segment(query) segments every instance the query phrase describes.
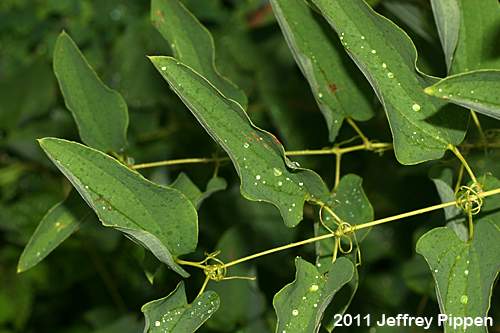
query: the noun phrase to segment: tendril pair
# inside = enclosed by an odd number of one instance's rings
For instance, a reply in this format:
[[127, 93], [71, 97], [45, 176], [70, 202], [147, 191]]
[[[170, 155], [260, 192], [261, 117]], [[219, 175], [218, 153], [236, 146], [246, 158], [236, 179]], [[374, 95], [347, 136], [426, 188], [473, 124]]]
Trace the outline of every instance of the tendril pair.
[[[209, 281], [212, 280], [218, 282], [225, 280], [238, 279], [251, 280], [255, 280], [255, 277], [233, 276], [227, 277], [227, 268], [224, 262], [216, 257], [222, 252], [219, 250], [211, 253], [206, 253], [206, 258], [203, 260], [192, 265], [193, 266], [203, 269], [203, 271], [206, 277], [204, 281], [200, 291], [198, 295], [201, 295], [204, 291]], [[212, 264], [208, 263], [211, 261], [215, 262]]]
[[457, 192], [455, 196], [456, 206], [465, 212], [468, 218], [469, 240], [473, 240], [474, 232], [473, 215], [479, 214], [483, 205], [483, 198], [479, 194], [482, 190], [480, 183], [474, 183], [470, 186], [461, 186]]
[[[352, 252], [355, 245], [356, 249], [355, 260], [356, 266], [361, 265], [361, 253], [358, 241], [355, 232], [355, 230], [350, 223], [344, 221], [328, 207], [322, 204], [319, 211], [319, 218], [321, 225], [331, 233], [334, 237], [334, 243], [332, 253], [332, 263], [336, 261], [339, 252], [343, 254], [348, 254]], [[323, 219], [323, 208], [334, 218], [334, 222], [337, 226], [336, 230], [331, 229], [325, 222]], [[343, 247], [342, 238], [346, 241], [348, 245], [347, 249]]]

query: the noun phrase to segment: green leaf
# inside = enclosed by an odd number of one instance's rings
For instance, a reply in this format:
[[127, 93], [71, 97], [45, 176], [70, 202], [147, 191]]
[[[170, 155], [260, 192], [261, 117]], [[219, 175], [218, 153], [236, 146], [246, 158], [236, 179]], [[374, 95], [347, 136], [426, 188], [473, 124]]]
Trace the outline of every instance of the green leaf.
[[[251, 323], [257, 319], [264, 311], [266, 306], [265, 297], [260, 291], [256, 282], [247, 280], [235, 279], [216, 283], [212, 283], [207, 287], [219, 295], [221, 304], [219, 309], [207, 323], [207, 326], [215, 331], [234, 332], [237, 326], [243, 326]], [[227, 263], [249, 254], [252, 250], [248, 245], [248, 238], [245, 232], [236, 227], [232, 227], [222, 235], [215, 248], [222, 252], [217, 258]], [[256, 277], [256, 268], [250, 263], [243, 263], [228, 269], [227, 276]]]
[[[470, 241], [465, 242], [459, 238], [453, 230], [447, 227], [442, 227], [431, 230], [421, 237], [417, 243], [417, 252], [424, 256], [433, 274], [436, 284], [436, 291], [440, 307], [441, 313], [458, 317], [486, 317], [489, 309], [493, 285], [500, 269], [500, 259], [498, 255], [500, 251], [500, 216], [499, 211], [500, 203], [497, 197], [486, 198], [481, 215], [475, 217], [474, 238]], [[478, 326], [454, 328], [450, 325], [445, 326], [445, 332], [487, 332], [487, 328]], [[488, 177], [484, 183], [484, 190], [500, 187], [500, 181], [492, 177]]]
[[202, 192], [191, 180], [186, 174], [181, 172], [176, 179], [170, 186], [182, 192], [192, 203], [195, 207], [199, 208], [204, 200], [214, 193], [226, 189], [227, 183], [224, 179], [216, 176], [210, 179], [207, 185], [205, 192]]
[[[453, 177], [453, 171], [450, 169], [439, 170], [435, 169], [430, 171], [430, 175], [429, 175], [435, 186], [442, 202], [448, 202], [456, 200], [455, 193], [452, 187]], [[444, 209], [447, 226], [453, 230], [461, 240], [466, 241], [469, 235], [466, 225], [464, 224], [465, 220], [462, 210], [456, 206], [451, 206]]]
[[215, 86], [226, 98], [231, 99], [239, 103], [242, 107], [246, 108], [247, 104], [247, 99], [245, 94], [229, 80], [221, 75], [215, 66], [215, 48], [213, 39], [210, 33], [186, 7], [178, 0], [152, 0], [151, 11], [151, 19], [153, 23], [165, 39], [169, 42], [175, 57], [192, 68], [198, 73], [203, 76]]
[[464, 139], [468, 113], [457, 111], [452, 118], [443, 109], [444, 103], [431, 99], [423, 92], [424, 87], [437, 81], [418, 72], [415, 66], [417, 55], [416, 49], [409, 37], [391, 21], [378, 14], [362, 0], [313, 0], [323, 15], [337, 32], [346, 50], [371, 83], [386, 112], [393, 136], [395, 153], [399, 162], [403, 164], [414, 164], [442, 157], [450, 144], [456, 145]]
[[181, 172], [170, 186], [171, 187], [176, 189], [183, 193], [191, 202], [195, 206], [197, 206], [199, 198], [201, 197], [202, 193], [198, 186], [192, 182], [192, 181], [185, 173]]
[[287, 285], [276, 294], [273, 300], [273, 304], [277, 314], [278, 320], [276, 332], [298, 333], [307, 332], [317, 332], [319, 328], [324, 311], [334, 296], [340, 288], [351, 280], [354, 274], [354, 264], [348, 259], [344, 258], [340, 258], [332, 265], [330, 270], [326, 276], [319, 273], [315, 266], [300, 258], [296, 258], [296, 277], [294, 281]]
[[39, 141], [41, 146], [49, 157], [74, 186], [87, 203], [97, 214], [103, 225], [114, 228], [124, 233], [130, 238], [148, 249], [161, 261], [178, 273], [184, 276], [189, 276], [174, 260], [175, 256], [192, 252], [196, 249], [198, 231], [196, 210], [187, 198], [180, 192], [171, 188], [157, 185], [144, 178], [138, 173], [129, 169], [118, 161], [101, 152], [77, 143], [55, 138], [44, 138]]
[[457, 0], [431, 0], [431, 4], [438, 32], [444, 53], [448, 71], [450, 71], [453, 61], [455, 51], [458, 43], [460, 22], [460, 7]]
[[[356, 267], [354, 270], [354, 274], [351, 280], [339, 290], [329, 306], [328, 306], [324, 312], [324, 317], [322, 321], [322, 325], [328, 332], [332, 332], [336, 327], [336, 323], [338, 318], [338, 314], [345, 314], [347, 310], [351, 304], [358, 289], [359, 283], [359, 275]], [[330, 261], [328, 267], [331, 267], [332, 263]]]
[[63, 201], [56, 204], [45, 214], [23, 251], [19, 260], [17, 271], [19, 273], [26, 271], [36, 265], [41, 261], [66, 239], [79, 229], [80, 225], [89, 217], [93, 215], [76, 191], [72, 191], [68, 197]]
[[330, 141], [334, 141], [345, 117], [351, 117], [356, 120], [364, 121], [370, 119], [373, 115], [370, 99], [368, 82], [364, 78], [356, 67], [344, 52], [341, 43], [335, 38], [331, 38], [326, 23], [321, 16], [316, 13], [308, 6], [304, 0], [272, 0], [273, 11], [297, 63], [305, 77], [308, 81], [314, 96], [326, 120], [330, 136]]
[[500, 70], [478, 70], [475, 71], [454, 75], [441, 80], [433, 85], [425, 89], [425, 93], [464, 107], [472, 109], [487, 116], [500, 120]]
[[[362, 178], [353, 174], [348, 174], [343, 176], [334, 192], [332, 193], [333, 209], [339, 218], [352, 225], [360, 224], [373, 221], [374, 217], [374, 213], [373, 208], [365, 194], [362, 185]], [[327, 272], [330, 266], [332, 257], [332, 251], [334, 244], [334, 238], [316, 242], [316, 263], [321, 273]], [[323, 211], [323, 221], [331, 230], [336, 230], [337, 226], [333, 218], [325, 211]], [[315, 233], [316, 236], [330, 233], [329, 231], [317, 222]], [[367, 236], [369, 228], [359, 231], [356, 236], [359, 243]]]
[[220, 302], [217, 294], [212, 291], [206, 291], [199, 296], [190, 304], [187, 303], [184, 284], [181, 280], [173, 292], [166, 297], [146, 303], [141, 310], [145, 316], [145, 324], [144, 333], [190, 333], [194, 332], [208, 319], [217, 311]]
[[[500, 25], [500, 3], [496, 0], [484, 0], [480, 1], [472, 0], [455, 0], [460, 10], [459, 18], [459, 36], [451, 70], [452, 74], [466, 72], [478, 69], [500, 69], [500, 57], [498, 57], [498, 28]], [[450, 27], [457, 23], [457, 19], [446, 15], [447, 23]], [[456, 30], [456, 27], [451, 28]]]
[[127, 106], [121, 95], [104, 84], [90, 66], [70, 36], [63, 32], [57, 39], [54, 52], [54, 70], [67, 107], [72, 113], [78, 128], [80, 136], [83, 142], [92, 147], [107, 152], [120, 152], [127, 146], [126, 133], [129, 120]]
[[295, 226], [302, 220], [304, 200], [327, 200], [329, 194], [325, 184], [317, 174], [310, 170], [301, 169], [284, 157], [284, 149], [276, 138], [271, 134], [255, 127], [239, 104], [227, 99], [205, 79], [186, 66], [171, 57], [151, 57], [152, 61], [158, 70], [167, 81], [172, 89], [176, 92], [207, 131], [228, 153], [241, 179], [241, 194], [250, 200], [265, 201], [277, 206], [287, 226]]

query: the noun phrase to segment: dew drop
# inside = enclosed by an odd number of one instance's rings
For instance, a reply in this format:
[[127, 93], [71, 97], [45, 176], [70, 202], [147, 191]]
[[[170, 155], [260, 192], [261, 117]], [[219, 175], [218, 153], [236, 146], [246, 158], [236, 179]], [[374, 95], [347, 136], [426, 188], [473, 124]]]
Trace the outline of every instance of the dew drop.
[[392, 78], [390, 79], [394, 78], [394, 74], [392, 72], [388, 72], [390, 73], [387, 73], [388, 78]]
[[245, 142], [243, 146], [245, 148], [249, 148], [249, 143]]
[[161, 323], [160, 321], [155, 321], [155, 326], [158, 327], [162, 324]]
[[273, 172], [276, 177], [277, 175], [277, 177], [282, 175], [282, 171], [277, 168], [273, 168]]
[[365, 38], [365, 36], [361, 36], [361, 39], [364, 40]]
[[470, 273], [469, 272], [468, 270], [465, 270], [464, 273], [466, 276]]
[[299, 313], [300, 312], [296, 309], [295, 308], [292, 312], [293, 317], [294, 316], [297, 316]]
[[256, 175], [255, 178], [256, 180], [260, 180], [261, 178], [261, 176], [260, 175]]
[[372, 54], [376, 54], [378, 52], [374, 49], [372, 49], [371, 52]]
[[323, 96], [324, 95], [320, 92], [319, 94], [318, 92], [318, 97], [321, 99]]
[[460, 302], [463, 304], [467, 304], [468, 302], [468, 296], [466, 295], [462, 295], [460, 299]]
[[166, 69], [166, 66], [162, 66], [161, 69], [162, 71], [166, 71], [167, 67]]
[[386, 69], [387, 68], [387, 64], [386, 63], [382, 63], [382, 68]]
[[416, 103], [412, 105], [412, 109], [417, 112], [421, 110], [421, 106], [418, 104]]
[[316, 292], [319, 288], [320, 287], [316, 284], [313, 284], [309, 289], [310, 292]]
[[299, 182], [298, 184], [299, 186], [303, 186], [305, 184], [303, 182]]
[[282, 180], [281, 182], [280, 180], [278, 183], [278, 186], [282, 186], [283, 184]]
[[474, 94], [474, 90], [471, 90], [470, 93], [473, 94]]
[[438, 270], [436, 269], [433, 271], [436, 273], [438, 273]]

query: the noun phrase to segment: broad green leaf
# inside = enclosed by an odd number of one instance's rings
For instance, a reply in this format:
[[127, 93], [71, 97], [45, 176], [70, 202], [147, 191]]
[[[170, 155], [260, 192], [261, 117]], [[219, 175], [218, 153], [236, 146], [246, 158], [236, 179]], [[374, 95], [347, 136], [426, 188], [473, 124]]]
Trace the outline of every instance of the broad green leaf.
[[19, 273], [23, 272], [33, 267], [41, 261], [66, 239], [79, 229], [80, 225], [89, 217], [93, 215], [76, 191], [72, 191], [68, 197], [63, 201], [56, 204], [45, 214], [23, 251], [19, 260], [17, 271]]
[[159, 31], [165, 39], [169, 42], [175, 57], [193, 69], [213, 84], [226, 98], [231, 99], [239, 103], [242, 107], [246, 108], [247, 104], [247, 99], [245, 94], [230, 81], [219, 73], [215, 66], [215, 48], [213, 39], [210, 33], [186, 7], [178, 0], [152, 0], [151, 9], [151, 19], [154, 25]]
[[[359, 283], [359, 276], [358, 271], [355, 267], [354, 274], [351, 280], [338, 291], [331, 303], [324, 311], [324, 316], [322, 322], [323, 327], [329, 332], [332, 332], [336, 328], [335, 324], [337, 321], [337, 314], [345, 314], [347, 310], [351, 304], [358, 289]], [[328, 266], [331, 267], [332, 263], [329, 263]]]
[[[362, 185], [362, 178], [353, 174], [348, 174], [342, 177], [336, 189], [332, 194], [333, 207], [332, 208], [339, 218], [352, 225], [360, 224], [372, 221], [374, 218], [373, 208], [365, 194]], [[319, 270], [323, 273], [329, 269], [332, 257], [332, 251], [334, 244], [334, 239], [327, 239], [316, 243], [316, 263]], [[323, 211], [323, 221], [331, 230], [336, 230], [335, 220], [325, 211]], [[329, 231], [317, 222], [315, 234], [317, 236], [329, 233]], [[369, 229], [363, 229], [356, 234], [358, 242], [361, 242], [367, 234]]]
[[185, 173], [180, 173], [174, 182], [170, 186], [180, 191], [191, 201], [193, 205], [199, 209], [203, 201], [207, 198], [212, 194], [218, 191], [224, 190], [227, 186], [227, 182], [222, 178], [216, 176], [210, 179], [207, 185], [205, 192], [202, 192], [191, 180]]
[[472, 109], [487, 116], [500, 120], [500, 70], [479, 70], [475, 71], [454, 75], [441, 80], [433, 85], [424, 90], [429, 95], [434, 96], [461, 106]]
[[202, 193], [198, 186], [192, 182], [192, 181], [185, 173], [181, 172], [170, 186], [171, 187], [176, 189], [183, 193], [191, 202], [195, 206], [197, 206], [199, 198], [201, 197]]
[[445, 59], [447, 66], [448, 72], [450, 71], [453, 61], [455, 51], [458, 43], [460, 22], [460, 7], [457, 0], [431, 0], [431, 4], [438, 32], [445, 57]]
[[210, 135], [227, 151], [241, 179], [241, 192], [248, 200], [267, 201], [277, 206], [287, 226], [295, 226], [302, 220], [304, 200], [328, 200], [328, 189], [319, 176], [311, 170], [301, 169], [284, 157], [284, 149], [276, 138], [271, 134], [255, 127], [239, 104], [226, 98], [204, 78], [185, 65], [170, 57], [152, 57], [151, 60], [170, 86], [184, 102]]
[[99, 78], [71, 38], [64, 32], [59, 35], [56, 43], [54, 53], [54, 70], [67, 107], [72, 113], [78, 128], [80, 136], [83, 142], [92, 147], [105, 152], [120, 152], [127, 146], [126, 134], [129, 120], [126, 102], [119, 93], [107, 87]]
[[101, 152], [77, 143], [55, 138], [45, 138], [38, 141], [48, 156], [73, 185], [87, 203], [96, 213], [104, 226], [111, 227], [125, 233], [128, 237], [147, 248], [161, 261], [178, 273], [184, 276], [189, 276], [174, 260], [176, 256], [192, 252], [196, 249], [198, 231], [196, 210], [188, 199], [179, 191], [168, 187], [156, 185], [112, 158]]
[[[485, 198], [485, 203], [480, 215], [475, 216], [474, 238], [470, 241], [462, 241], [451, 228], [445, 227], [435, 228], [421, 237], [417, 243], [417, 252], [425, 257], [436, 282], [436, 291], [440, 307], [441, 313], [458, 317], [486, 317], [489, 309], [493, 285], [500, 269], [500, 259], [498, 255], [500, 251], [500, 216], [499, 212], [500, 204], [498, 197]], [[447, 325], [444, 332], [488, 332], [486, 327], [471, 326], [466, 329], [459, 327], [455, 329]], [[492, 177], [488, 177], [484, 183], [485, 190], [489, 190], [500, 186], [500, 181]]]
[[181, 280], [173, 292], [166, 297], [146, 303], [141, 310], [145, 316], [145, 324], [144, 333], [190, 333], [194, 332], [208, 319], [217, 311], [220, 302], [217, 294], [212, 291], [206, 291], [199, 296], [190, 304], [187, 303], [184, 284]]
[[273, 10], [287, 42], [297, 63], [305, 77], [308, 81], [314, 96], [326, 120], [330, 136], [330, 141], [334, 141], [345, 117], [351, 117], [356, 120], [366, 121], [374, 115], [371, 107], [368, 82], [364, 78], [356, 67], [344, 52], [341, 44], [336, 38], [332, 38], [328, 32], [327, 25], [323, 18], [312, 10], [304, 0], [271, 0]]
[[393, 23], [377, 13], [362, 0], [313, 0], [321, 12], [338, 34], [346, 50], [369, 80], [386, 112], [393, 136], [395, 153], [399, 162], [403, 164], [414, 164], [442, 157], [450, 144], [456, 145], [463, 140], [467, 123], [467, 113], [456, 110], [453, 117], [443, 110], [444, 104], [437, 100], [430, 99], [423, 91], [424, 87], [437, 81], [420, 73], [415, 66], [417, 55], [415, 47], [407, 35]]
[[[430, 172], [430, 177], [436, 188], [442, 203], [456, 200], [455, 193], [452, 187], [453, 177], [453, 171], [450, 169], [439, 170], [435, 169]], [[469, 235], [466, 225], [464, 224], [465, 220], [462, 210], [456, 206], [451, 206], [444, 209], [445, 217], [447, 226], [453, 230], [461, 240], [466, 241]]]
[[276, 332], [298, 333], [307, 332], [318, 332], [324, 311], [336, 293], [347, 283], [352, 279], [354, 272], [354, 265], [349, 259], [343, 258], [339, 258], [331, 267], [327, 275], [321, 275], [315, 266], [300, 258], [296, 258], [296, 277], [294, 281], [283, 288], [274, 296], [273, 305], [276, 311], [278, 319]]
[[[459, 18], [459, 32], [457, 45], [451, 70], [452, 74], [467, 72], [478, 69], [500, 69], [500, 57], [498, 53], [498, 31], [500, 24], [500, 3], [496, 0], [455, 0], [460, 10]], [[446, 15], [444, 18], [449, 26], [453, 26], [457, 23], [457, 19]]]
[[[220, 298], [220, 307], [207, 323], [207, 327], [219, 332], [234, 332], [237, 327], [252, 323], [255, 320], [265, 311], [266, 304], [264, 295], [260, 292], [256, 281], [234, 279], [219, 283], [213, 282], [209, 284], [208, 289], [215, 291]], [[247, 236], [244, 231], [234, 227], [232, 227], [222, 235], [214, 249], [222, 251], [218, 258], [226, 263], [244, 256], [251, 252]], [[228, 269], [227, 276], [257, 277], [255, 267], [250, 263], [243, 263]]]

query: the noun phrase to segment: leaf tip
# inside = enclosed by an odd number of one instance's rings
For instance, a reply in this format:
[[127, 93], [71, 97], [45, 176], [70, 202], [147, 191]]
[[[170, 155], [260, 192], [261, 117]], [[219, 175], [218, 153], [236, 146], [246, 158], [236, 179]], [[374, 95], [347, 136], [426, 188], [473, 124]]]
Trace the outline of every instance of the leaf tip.
[[433, 86], [429, 86], [424, 89], [424, 93], [426, 93], [426, 94], [431, 96], [435, 95], [435, 87]]

